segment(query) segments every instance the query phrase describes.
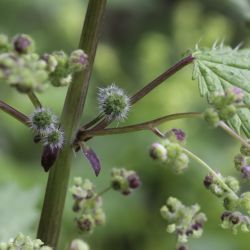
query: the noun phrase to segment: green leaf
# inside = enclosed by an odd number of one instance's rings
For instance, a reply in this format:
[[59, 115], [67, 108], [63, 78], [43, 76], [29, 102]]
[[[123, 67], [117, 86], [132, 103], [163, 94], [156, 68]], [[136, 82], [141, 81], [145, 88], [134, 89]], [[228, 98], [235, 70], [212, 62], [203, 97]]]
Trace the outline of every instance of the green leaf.
[[[224, 94], [225, 90], [234, 86], [240, 88], [245, 94], [244, 103], [250, 106], [250, 49], [233, 49], [222, 45], [218, 47], [215, 46], [211, 49], [202, 49], [196, 48], [195, 52], [193, 52], [194, 59], [193, 79], [197, 79], [201, 96], [207, 97], [209, 103], [211, 95], [218, 94]], [[227, 122], [238, 134], [241, 128], [249, 139], [250, 137], [250, 111], [246, 107], [238, 110], [236, 115]]]

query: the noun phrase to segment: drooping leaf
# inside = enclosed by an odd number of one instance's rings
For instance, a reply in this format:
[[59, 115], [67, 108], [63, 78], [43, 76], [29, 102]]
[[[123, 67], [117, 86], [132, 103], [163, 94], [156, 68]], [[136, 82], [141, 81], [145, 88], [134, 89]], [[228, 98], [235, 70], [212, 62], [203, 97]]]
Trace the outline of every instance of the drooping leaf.
[[100, 161], [98, 157], [94, 151], [86, 144], [85, 143], [81, 143], [81, 147], [84, 155], [91, 165], [91, 166], [94, 171], [96, 176], [98, 176], [101, 169], [101, 166]]
[[[211, 96], [215, 94], [222, 94], [229, 88], [234, 86], [239, 88], [245, 93], [244, 102], [246, 105], [250, 105], [250, 49], [233, 49], [222, 45], [218, 47], [215, 46], [211, 49], [201, 49], [197, 48], [193, 55], [195, 58], [194, 62], [193, 79], [197, 79], [201, 95], [207, 97], [209, 102]], [[249, 139], [250, 137], [250, 111], [246, 108], [242, 108], [238, 110], [236, 115], [227, 122], [238, 134], [241, 128]]]

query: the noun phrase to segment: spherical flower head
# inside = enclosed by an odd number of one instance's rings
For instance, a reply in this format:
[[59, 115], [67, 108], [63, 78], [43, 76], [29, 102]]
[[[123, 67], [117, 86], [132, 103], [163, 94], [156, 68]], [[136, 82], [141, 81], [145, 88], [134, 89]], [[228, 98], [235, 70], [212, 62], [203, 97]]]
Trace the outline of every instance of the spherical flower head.
[[150, 148], [149, 153], [152, 159], [156, 160], [165, 161], [167, 158], [167, 150], [162, 144], [158, 143], [153, 143]]
[[246, 164], [246, 160], [245, 157], [241, 154], [237, 154], [234, 158], [234, 163], [236, 170], [240, 171], [242, 170], [242, 166], [243, 168]]
[[45, 108], [41, 107], [43, 108], [37, 108], [29, 117], [31, 129], [32, 128], [36, 133], [43, 134], [41, 135], [46, 134], [52, 130], [53, 130], [56, 122], [56, 118], [49, 109]]
[[48, 145], [52, 150], [57, 149], [61, 149], [63, 147], [64, 139], [64, 134], [62, 130], [54, 128], [55, 129], [50, 130], [46, 135], [44, 139], [44, 145]]
[[225, 180], [224, 180], [227, 185], [236, 193], [238, 192], [240, 188], [239, 181], [235, 178], [231, 176], [229, 176], [225, 177]]
[[234, 210], [235, 210], [238, 204], [238, 199], [234, 194], [233, 196], [230, 192], [229, 194], [227, 194], [225, 198], [223, 200], [223, 205], [225, 209], [233, 211]]
[[86, 215], [84, 214], [79, 218], [77, 219], [77, 223], [79, 228], [82, 232], [91, 233], [92, 233], [95, 226], [94, 218], [90, 215]]
[[69, 57], [69, 68], [74, 72], [79, 72], [86, 68], [88, 64], [88, 57], [86, 53], [82, 50], [78, 49], [80, 50], [77, 50], [73, 51]]
[[180, 129], [173, 128], [170, 132], [172, 132], [172, 133], [175, 137], [175, 138], [178, 142], [183, 143], [185, 141], [186, 135], [184, 131]]
[[[240, 149], [240, 151], [242, 154], [242, 155], [246, 156], [250, 156], [250, 147], [245, 146], [247, 145], [242, 145]], [[247, 140], [247, 141], [250, 146], [249, 142], [250, 144], [250, 140]]]
[[33, 40], [30, 36], [23, 34], [22, 34], [15, 36], [13, 39], [13, 46], [16, 52], [20, 53], [21, 54], [31, 53], [34, 52], [35, 48], [35, 45]]
[[80, 239], [75, 239], [71, 242], [70, 247], [70, 249], [68, 250], [88, 250], [90, 249], [87, 243]]
[[141, 182], [139, 177], [136, 173], [132, 173], [128, 175], [127, 178], [129, 185], [130, 188], [134, 189], [138, 188], [141, 184]]
[[100, 88], [98, 94], [98, 98], [99, 108], [102, 113], [104, 113], [107, 119], [110, 120], [114, 119], [120, 121], [124, 120], [126, 118], [130, 108], [130, 101], [129, 97], [125, 94], [123, 90], [112, 84], [112, 85], [106, 88]]

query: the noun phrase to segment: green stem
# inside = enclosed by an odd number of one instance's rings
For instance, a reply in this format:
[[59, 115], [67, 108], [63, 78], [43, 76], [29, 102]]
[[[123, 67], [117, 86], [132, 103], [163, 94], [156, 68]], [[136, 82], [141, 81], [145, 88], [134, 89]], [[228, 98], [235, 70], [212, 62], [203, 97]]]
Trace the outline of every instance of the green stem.
[[106, 193], [112, 189], [111, 185], [110, 187], [109, 185], [108, 187], [96, 194], [97, 195], [92, 198], [95, 199], [96, 199]]
[[27, 116], [15, 109], [4, 102], [0, 100], [0, 110], [1, 110], [8, 114], [20, 122], [27, 126], [29, 126], [29, 118]]
[[206, 163], [196, 155], [192, 153], [192, 152], [187, 149], [183, 147], [183, 151], [191, 158], [201, 165], [203, 167], [216, 179], [223, 189], [227, 191], [232, 194], [235, 198], [238, 198], [237, 194], [230, 188], [214, 170]]
[[248, 148], [250, 148], [250, 144], [239, 135], [224, 122], [222, 121], [219, 122], [219, 127], [220, 127], [225, 131], [231, 136], [235, 139], [239, 141], [242, 144]]
[[151, 130], [155, 127], [166, 122], [179, 119], [188, 118], [203, 118], [202, 113], [196, 112], [187, 112], [185, 113], [179, 113], [168, 115], [149, 121], [138, 124], [115, 128], [109, 128], [97, 130], [93, 129], [85, 131], [82, 131], [78, 138], [81, 140], [88, 137], [95, 136], [109, 135], [127, 133], [139, 131], [144, 130]]
[[89, 66], [83, 72], [77, 73], [74, 77], [72, 82], [69, 87], [65, 101], [61, 119], [61, 123], [65, 136], [65, 142], [63, 150], [59, 154], [55, 164], [50, 171], [42, 211], [37, 236], [40, 239], [47, 245], [52, 246], [54, 250], [57, 249], [57, 245], [58, 241], [61, 224], [70, 173], [70, 169], [72, 157], [72, 145], [80, 122], [88, 88], [89, 81], [92, 69], [98, 42], [107, 0], [90, 0], [89, 2], [82, 33], [79, 47], [87, 53], [89, 61]]
[[36, 96], [34, 92], [30, 91], [32, 92], [30, 92], [27, 94], [30, 100], [36, 109], [37, 108], [41, 108], [42, 106], [42, 105], [39, 100], [37, 96]]
[[91, 127], [101, 120], [104, 116], [104, 114], [102, 113], [100, 114], [95, 118], [86, 124], [82, 126], [80, 130], [83, 130], [91, 128]]

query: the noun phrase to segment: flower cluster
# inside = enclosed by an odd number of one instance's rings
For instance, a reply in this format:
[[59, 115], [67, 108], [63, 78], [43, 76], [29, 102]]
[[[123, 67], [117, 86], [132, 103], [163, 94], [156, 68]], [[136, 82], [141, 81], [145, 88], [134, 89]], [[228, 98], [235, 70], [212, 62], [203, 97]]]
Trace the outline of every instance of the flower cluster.
[[218, 126], [220, 120], [222, 120], [226, 121], [233, 117], [235, 114], [237, 109], [237, 105], [241, 103], [243, 101], [244, 97], [244, 93], [241, 89], [236, 87], [232, 87], [232, 88], [227, 89], [224, 94], [220, 94], [212, 96], [210, 102], [211, 100], [212, 107], [207, 109], [204, 113], [204, 118], [210, 125], [215, 127]]
[[113, 189], [118, 191], [122, 193], [123, 195], [127, 195], [131, 194], [132, 191], [137, 188], [141, 185], [141, 182], [139, 177], [134, 170], [127, 170], [123, 168], [119, 169], [115, 168], [113, 168], [111, 172], [111, 185]]
[[91, 233], [96, 226], [103, 225], [105, 222], [106, 217], [102, 207], [102, 199], [96, 192], [94, 187], [92, 183], [87, 179], [83, 180], [80, 177], [74, 178], [74, 185], [70, 189], [70, 191], [74, 200], [73, 211], [79, 215], [76, 219], [77, 225], [80, 231], [87, 233]]
[[150, 148], [149, 153], [152, 159], [157, 160], [158, 160], [168, 167], [172, 169], [175, 173], [179, 174], [184, 172], [187, 168], [188, 167], [189, 159], [186, 153], [185, 153], [181, 144], [185, 142], [185, 134], [182, 130], [178, 129], [173, 129], [169, 131], [166, 134], [167, 139], [164, 140], [160, 143], [153, 143]]
[[[240, 149], [240, 152], [242, 153], [237, 154], [234, 159], [234, 163], [236, 170], [241, 172], [242, 178], [248, 180], [250, 179], [250, 147], [248, 147], [244, 145], [242, 145]], [[249, 144], [249, 141], [248, 142]]]
[[221, 223], [222, 228], [227, 229], [231, 229], [235, 234], [239, 230], [243, 232], [250, 232], [250, 192], [244, 192], [240, 194], [239, 193], [240, 188], [239, 183], [235, 178], [230, 176], [224, 177], [221, 174], [217, 173], [216, 176], [210, 174], [205, 177], [204, 182], [205, 187], [211, 191], [215, 195], [219, 198], [223, 199], [223, 205], [225, 209], [221, 217], [222, 225]]
[[23, 34], [17, 35], [10, 42], [8, 37], [0, 33], [0, 79], [2, 80], [22, 93], [27, 93], [31, 91], [42, 92], [50, 83], [55, 86], [63, 86], [69, 84], [71, 81], [73, 74], [82, 70], [88, 66], [88, 56], [81, 50], [75, 50], [68, 57], [63, 51], [51, 53], [51, 55], [47, 54], [41, 56], [35, 52], [35, 43], [31, 37]]
[[8, 243], [2, 242], [0, 244], [0, 250], [17, 250], [15, 249], [22, 250], [52, 250], [52, 248], [48, 246], [45, 246], [43, 242], [39, 239], [34, 239], [36, 240], [31, 239], [29, 236], [25, 236], [21, 233], [19, 233], [14, 239], [10, 239]]
[[41, 162], [43, 167], [46, 172], [53, 164], [56, 159], [59, 150], [63, 147], [64, 139], [64, 134], [62, 130], [58, 128], [58, 124], [57, 117], [47, 108], [42, 107], [34, 110], [32, 114], [29, 117], [29, 121], [31, 129], [35, 132], [34, 142], [38, 142], [42, 141], [44, 149]]
[[204, 213], [199, 212], [200, 208], [197, 204], [190, 206], [186, 206], [181, 203], [177, 198], [169, 197], [166, 202], [166, 203], [160, 210], [162, 217], [166, 220], [168, 224], [166, 229], [168, 233], [175, 233], [177, 237], [177, 250], [183, 250], [187, 249], [186, 245], [190, 237], [195, 238], [200, 238], [203, 232], [203, 226], [207, 219]]
[[130, 100], [129, 98], [122, 89], [118, 88], [116, 85], [112, 84], [112, 85], [105, 88], [99, 88], [98, 96], [98, 100], [99, 108], [100, 112], [103, 113], [108, 120], [112, 120], [123, 121], [127, 116], [130, 109]]

